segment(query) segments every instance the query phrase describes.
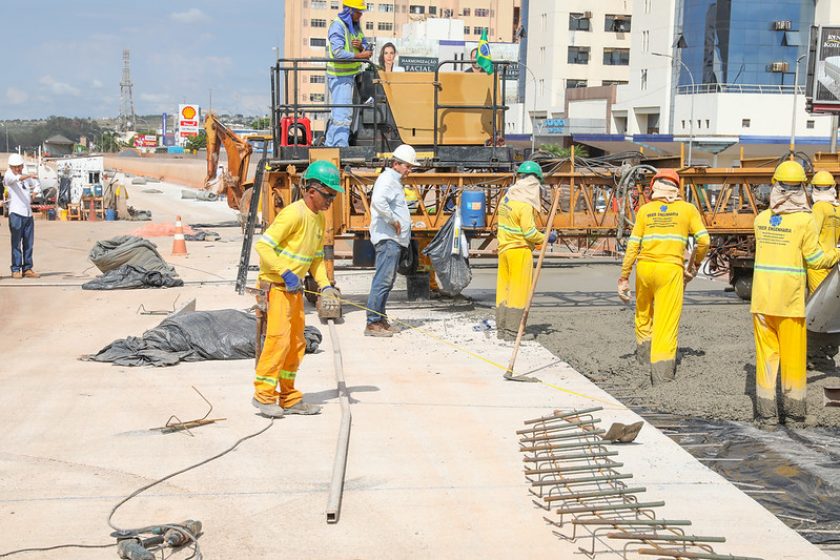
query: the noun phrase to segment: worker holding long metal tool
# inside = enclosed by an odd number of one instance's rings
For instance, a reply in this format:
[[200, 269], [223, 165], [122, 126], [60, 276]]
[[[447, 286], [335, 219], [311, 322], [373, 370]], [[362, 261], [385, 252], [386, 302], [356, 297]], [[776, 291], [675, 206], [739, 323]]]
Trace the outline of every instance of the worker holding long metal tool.
[[818, 240], [817, 227], [809, 206], [804, 188], [807, 178], [801, 165], [794, 161], [785, 161], [776, 168], [770, 199], [770, 208], [760, 213], [754, 221], [756, 247], [751, 304], [756, 350], [756, 420], [762, 428], [773, 429], [778, 422], [776, 395], [776, 378], [781, 369], [783, 419], [786, 424], [803, 425], [808, 424], [806, 404], [806, 356], [807, 338], [805, 320], [806, 269], [831, 269], [838, 261], [838, 253], [835, 247], [821, 248]]
[[[681, 199], [679, 174], [673, 170], [668, 169], [657, 171], [651, 182], [651, 201], [638, 209], [636, 222], [629, 238], [618, 284], [618, 294], [623, 301], [629, 302], [629, 275], [636, 262], [636, 310], [635, 314], [636, 358], [641, 365], [649, 365], [652, 385], [670, 381], [675, 377], [678, 334], [685, 284], [695, 277], [699, 265], [709, 250], [710, 239], [697, 208]], [[694, 237], [696, 244], [688, 263], [684, 262], [689, 235]]]
[[303, 401], [303, 394], [295, 388], [295, 379], [306, 348], [304, 328], [303, 278], [310, 271], [321, 291], [321, 307], [340, 306], [340, 294], [330, 283], [324, 261], [323, 239], [325, 227], [324, 211], [328, 210], [338, 193], [342, 192], [339, 169], [329, 161], [315, 161], [310, 164], [303, 176], [305, 184], [303, 198], [283, 209], [256, 243], [256, 249], [260, 257], [259, 287], [267, 292], [267, 320], [264, 345], [256, 367], [255, 394], [252, 403], [265, 416], [277, 418], [287, 414], [319, 414], [321, 407]]
[[[533, 161], [525, 161], [517, 168], [517, 180], [508, 190], [503, 198], [498, 211], [498, 264], [496, 302], [496, 317], [497, 337], [506, 340], [515, 340], [527, 301], [533, 277], [533, 251], [535, 246], [543, 243], [546, 236], [536, 228], [535, 213], [541, 208], [540, 187], [544, 177], [540, 165]], [[549, 235], [549, 243], [556, 241], [556, 233], [552, 230]]]
[[[811, 194], [813, 202], [812, 212], [817, 226], [819, 246], [826, 252], [836, 247], [840, 241], [840, 202], [837, 196], [836, 182], [830, 171], [822, 170], [814, 175], [811, 182], [812, 190]], [[809, 293], [813, 293], [829, 273], [829, 269], [814, 269], [808, 268], [807, 275]]]

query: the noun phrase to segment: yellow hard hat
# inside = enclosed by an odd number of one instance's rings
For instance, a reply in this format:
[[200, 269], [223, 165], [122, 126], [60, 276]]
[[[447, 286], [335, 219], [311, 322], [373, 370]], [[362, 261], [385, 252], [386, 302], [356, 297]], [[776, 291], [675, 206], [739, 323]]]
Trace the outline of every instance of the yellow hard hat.
[[364, 0], [343, 0], [343, 5], [347, 7], [361, 11], [366, 11], [367, 8]]
[[814, 175], [811, 181], [811, 185], [814, 186], [832, 187], [836, 186], [836, 182], [833, 176], [830, 172], [825, 170], [821, 170]]
[[807, 179], [805, 172], [801, 164], [791, 160], [783, 162], [776, 168], [772, 179], [774, 183], [805, 183]]

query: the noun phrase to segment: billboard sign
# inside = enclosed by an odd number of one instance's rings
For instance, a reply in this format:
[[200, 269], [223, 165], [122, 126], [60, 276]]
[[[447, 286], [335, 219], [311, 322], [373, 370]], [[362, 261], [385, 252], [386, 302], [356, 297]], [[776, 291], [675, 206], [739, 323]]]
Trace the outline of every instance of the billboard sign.
[[818, 113], [823, 112], [835, 113], [840, 111], [840, 26], [820, 26], [812, 28], [811, 47], [810, 54], [813, 58], [813, 63], [809, 65], [809, 77], [808, 84], [810, 88], [809, 93], [811, 97], [812, 112]]
[[438, 58], [434, 57], [412, 56], [399, 56], [399, 66], [402, 66], [406, 72], [433, 72], [436, 70], [438, 62]]
[[157, 147], [158, 143], [157, 135], [136, 135], [134, 139], [134, 147]]
[[183, 104], [179, 105], [178, 122], [178, 137], [182, 141], [187, 138], [197, 136], [200, 130], [200, 107], [195, 104]]

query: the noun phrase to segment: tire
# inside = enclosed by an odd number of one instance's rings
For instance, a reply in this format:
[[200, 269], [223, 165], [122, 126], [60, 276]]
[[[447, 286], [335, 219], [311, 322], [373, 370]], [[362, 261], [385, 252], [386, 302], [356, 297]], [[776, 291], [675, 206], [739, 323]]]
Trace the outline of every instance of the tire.
[[751, 300], [752, 282], [752, 275], [750, 274], [741, 273], [736, 275], [734, 286], [735, 294], [741, 299], [747, 301]]

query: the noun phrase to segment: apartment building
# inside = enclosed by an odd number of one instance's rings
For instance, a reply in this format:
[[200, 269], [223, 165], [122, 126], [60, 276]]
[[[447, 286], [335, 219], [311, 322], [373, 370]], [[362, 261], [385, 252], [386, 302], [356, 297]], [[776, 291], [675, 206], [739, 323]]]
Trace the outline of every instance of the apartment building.
[[531, 108], [532, 119], [539, 120], [565, 115], [566, 91], [570, 88], [583, 88], [627, 84], [630, 77], [631, 49], [631, 34], [636, 26], [632, 16], [633, 3], [629, 0], [602, 0], [598, 2], [587, 0], [569, 0], [562, 2], [554, 0], [530, 0], [528, 5], [527, 48], [526, 107]]
[[[367, 2], [367, 10], [361, 19], [366, 37], [375, 38], [380, 45], [399, 34], [403, 24], [430, 18], [452, 18], [462, 20], [464, 24], [464, 39], [479, 40], [483, 28], [487, 28], [489, 41], [512, 42], [518, 22], [520, 0], [390, 0], [381, 2]], [[341, 6], [340, 0], [285, 0], [284, 41], [283, 58], [326, 57], [327, 28], [336, 18]], [[298, 84], [301, 102], [323, 102], [326, 98], [326, 82], [324, 73], [313, 73], [302, 77]], [[314, 115], [313, 128], [324, 129], [323, 116]]]

